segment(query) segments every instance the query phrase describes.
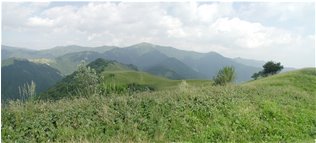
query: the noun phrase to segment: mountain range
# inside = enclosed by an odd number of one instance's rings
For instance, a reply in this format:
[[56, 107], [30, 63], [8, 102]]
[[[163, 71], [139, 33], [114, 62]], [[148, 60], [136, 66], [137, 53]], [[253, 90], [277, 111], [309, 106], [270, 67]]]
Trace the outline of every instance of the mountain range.
[[217, 74], [219, 69], [225, 66], [234, 66], [237, 74], [237, 82], [249, 81], [252, 74], [260, 70], [264, 61], [260, 61], [238, 58], [231, 58], [225, 57], [216, 52], [202, 53], [180, 50], [172, 47], [156, 45], [149, 43], [140, 43], [130, 46], [121, 48], [121, 47], [110, 46], [90, 47], [86, 47], [74, 45], [66, 46], [60, 46], [44, 50], [31, 50], [23, 48], [2, 45], [2, 59], [6, 59], [12, 57], [23, 58], [28, 59], [33, 62], [46, 64], [60, 71], [64, 75], [68, 75], [75, 71], [78, 65], [82, 60], [86, 60], [86, 64], [98, 58], [102, 58], [110, 60], [115, 60], [124, 64], [132, 64], [138, 67], [142, 71], [172, 79], [210, 79]]
[[[128, 76], [136, 75], [140, 77], [151, 77], [147, 79], [159, 79], [157, 78], [152, 78], [151, 75], [159, 76], [165, 78], [176, 80], [199, 79], [209, 80], [216, 75], [219, 70], [225, 66], [234, 66], [236, 73], [236, 82], [242, 82], [250, 80], [253, 73], [260, 71], [265, 61], [261, 61], [241, 58], [231, 58], [225, 57], [216, 52], [200, 53], [192, 51], [186, 51], [167, 46], [156, 45], [149, 43], [141, 43], [126, 47], [105, 46], [95, 47], [86, 47], [74, 45], [66, 46], [60, 46], [44, 50], [32, 50], [24, 48], [2, 45], [1, 51], [2, 61], [2, 99], [18, 99], [18, 88], [24, 84], [29, 83], [33, 80], [38, 86], [36, 91], [38, 94], [50, 88], [63, 78], [71, 74], [76, 70], [78, 65], [83, 61], [85, 65], [93, 66], [92, 62], [96, 65], [103, 65], [100, 67], [92, 67], [102, 72], [104, 68], [108, 70], [114, 69], [115, 73], [119, 71], [122, 78], [116, 81], [124, 81], [132, 78]], [[119, 70], [124, 70], [132, 68], [133, 72], [123, 73]], [[291, 68], [285, 68], [285, 71], [294, 70]], [[97, 60], [101, 58], [108, 62]], [[57, 84], [54, 89], [59, 89]], [[105, 65], [96, 62], [98, 61]]]

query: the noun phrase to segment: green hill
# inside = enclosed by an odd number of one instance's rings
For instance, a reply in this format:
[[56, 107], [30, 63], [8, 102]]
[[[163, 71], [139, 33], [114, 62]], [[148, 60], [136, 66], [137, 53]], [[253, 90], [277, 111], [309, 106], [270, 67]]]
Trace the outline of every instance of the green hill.
[[293, 90], [302, 90], [307, 92], [316, 93], [316, 69], [314, 68], [308, 68], [300, 70], [292, 71], [291, 71], [284, 73], [265, 78], [262, 78], [254, 81], [250, 81], [244, 84], [246, 86], [250, 86], [269, 87], [276, 87], [285, 88], [290, 89], [288, 88], [293, 88]]
[[48, 66], [49, 65], [41, 64], [37, 64], [26, 60], [20, 59], [16, 59], [12, 58], [5, 61], [4, 60], [5, 65], [1, 67], [1, 72], [2, 76], [1, 83], [1, 97], [2, 101], [10, 100], [14, 99], [18, 99], [22, 98], [20, 97], [18, 88], [23, 86], [23, 85], [27, 83], [30, 84], [32, 80], [36, 85], [36, 93], [38, 93], [42, 92], [46, 90], [50, 87], [54, 85], [57, 81], [61, 80], [62, 77], [59, 71]]
[[88, 64], [87, 66], [92, 68], [96, 70], [97, 73], [100, 73], [104, 71], [136, 71], [138, 70], [136, 66], [130, 64], [130, 65], [121, 64], [115, 61], [111, 61], [100, 58], [99, 58], [94, 61]]
[[[86, 66], [95, 70], [97, 74], [98, 78], [98, 82], [103, 90], [104, 89], [107, 92], [114, 90], [125, 90], [131, 86], [135, 86], [146, 87], [150, 88], [153, 90], [158, 90], [171, 88], [181, 81], [176, 81], [167, 79], [162, 77], [151, 75], [147, 73], [139, 71], [134, 65], [130, 65], [124, 64], [114, 61], [105, 60], [99, 58], [92, 62]], [[76, 86], [77, 84], [74, 78], [78, 71], [76, 71], [70, 75], [65, 77], [61, 82], [57, 83], [54, 87], [50, 88], [47, 92], [43, 93], [39, 98], [44, 99], [61, 99], [59, 98], [74, 96], [76, 93]]]

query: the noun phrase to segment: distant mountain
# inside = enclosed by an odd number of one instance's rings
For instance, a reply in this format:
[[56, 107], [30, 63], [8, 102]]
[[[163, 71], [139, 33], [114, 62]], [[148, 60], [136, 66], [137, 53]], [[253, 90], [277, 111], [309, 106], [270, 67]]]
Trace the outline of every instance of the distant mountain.
[[248, 59], [237, 57], [238, 58], [233, 58], [233, 59], [235, 62], [249, 66], [257, 67], [261, 68], [266, 62], [264, 61], [249, 59]]
[[89, 51], [101, 53], [103, 53], [109, 50], [118, 47], [110, 46], [90, 47], [86, 47], [74, 45], [64, 46], [58, 46], [50, 49], [38, 50], [34, 50], [16, 47], [3, 45], [1, 47], [2, 56], [2, 59], [7, 59], [12, 57], [29, 59], [44, 58], [52, 59], [57, 57], [62, 56], [66, 54], [78, 52]]
[[168, 58], [158, 64], [150, 67], [150, 68], [143, 70], [145, 71], [152, 74], [161, 76], [166, 77], [170, 79], [199, 79], [203, 78], [203, 75], [200, 75], [202, 74], [195, 71], [190, 67], [186, 65], [177, 59], [175, 58]]
[[168, 58], [169, 57], [165, 55], [156, 50], [152, 49], [144, 49], [146, 50], [140, 49], [135, 48], [131, 47], [127, 47], [129, 48], [118, 48], [110, 50], [104, 53], [104, 58], [108, 59], [115, 60], [122, 63], [129, 64], [137, 65], [138, 68], [142, 69], [142, 70], [159, 63]]
[[[248, 66], [257, 67], [263, 69], [263, 65], [267, 62], [265, 61], [255, 60], [251, 59], [247, 59], [238, 57], [239, 58], [234, 58], [234, 60], [235, 62], [243, 64]], [[296, 70], [296, 68], [288, 67], [283, 67], [285, 68], [281, 70], [281, 73], [291, 71]]]
[[201, 57], [204, 54], [192, 51], [188, 51], [177, 49], [173, 47], [167, 46], [156, 45], [149, 43], [143, 42], [138, 44], [132, 45], [125, 48], [129, 48], [141, 51], [147, 51], [147, 52], [152, 50], [156, 50], [160, 52], [169, 57], [173, 57], [180, 60], [181, 61], [188, 58], [193, 58], [193, 60], [195, 60]]
[[[238, 58], [233, 59], [231, 58], [225, 57], [215, 52], [204, 53], [200, 53], [192, 51], [187, 51], [181, 50], [168, 46], [163, 46], [146, 43], [137, 44], [122, 48], [110, 46], [94, 47], [83, 47], [74, 45], [62, 47], [57, 47], [48, 50], [34, 51], [30, 51], [36, 53], [33, 55], [49, 55], [55, 58], [41, 59], [34, 59], [35, 62], [47, 63], [51, 66], [61, 71], [63, 74], [68, 75], [74, 71], [82, 59], [90, 62], [98, 58], [102, 58], [110, 60], [115, 60], [121, 63], [128, 64], [132, 64], [136, 66], [141, 70], [157, 75], [167, 77], [171, 79], [210, 79], [217, 74], [219, 69], [225, 66], [234, 66], [237, 74], [237, 81], [240, 82], [250, 80], [251, 75], [255, 72], [257, 72], [262, 69], [261, 67], [262, 61]], [[165, 62], [169, 59], [172, 61]], [[173, 60], [169, 58], [174, 58]]]
[[50, 54], [56, 57], [71, 53], [75, 53], [79, 52], [90, 51], [95, 52], [102, 53], [117, 47], [112, 46], [108, 46], [92, 47], [86, 47], [75, 45], [70, 45], [68, 46], [58, 46], [51, 49], [41, 50], [40, 49], [40, 53], [45, 54]]
[[1, 97], [2, 101], [5, 101], [11, 99], [19, 99], [20, 97], [18, 87], [22, 87], [26, 83], [30, 84], [32, 80], [36, 85], [36, 93], [39, 93], [46, 90], [50, 87], [52, 86], [58, 81], [62, 79], [62, 77], [59, 71], [47, 65], [43, 64], [39, 64], [33, 63], [29, 61], [20, 59], [8, 59], [10, 60], [9, 64], [6, 65], [1, 67], [1, 72], [2, 76], [1, 83]]
[[239, 82], [246, 81], [251, 79], [251, 75], [255, 72], [258, 72], [261, 68], [249, 66], [236, 62], [233, 59], [225, 57], [215, 52], [204, 53], [200, 53], [191, 51], [185, 51], [170, 47], [164, 46], [155, 45], [148, 43], [141, 43], [125, 48], [128, 49], [134, 49], [134, 51], [146, 51], [144, 50], [145, 48], [147, 52], [150, 51], [154, 51], [152, 50], [158, 51], [168, 57], [172, 57], [177, 59], [189, 67], [193, 70], [199, 73], [200, 73], [200, 77], [202, 77], [205, 79], [210, 79], [217, 74], [218, 70], [223, 67], [226, 66], [234, 66], [236, 70], [237, 76], [237, 81]]
[[97, 52], [89, 51], [81, 51], [83, 52], [79, 52], [69, 53], [62, 56], [57, 57], [53, 60], [55, 61], [51, 63], [51, 66], [59, 70], [64, 75], [68, 75], [74, 72], [77, 68], [78, 64], [80, 64], [81, 61], [85, 61], [85, 64], [87, 64], [97, 59], [98, 58], [102, 58], [103, 56], [103, 55]]
[[39, 51], [22, 48], [9, 46], [2, 45], [1, 48], [1, 58], [2, 60], [10, 58], [22, 58], [26, 59], [37, 58], [44, 58], [42, 57], [48, 58], [52, 58], [53, 56], [51, 54], [47, 53], [40, 53]]

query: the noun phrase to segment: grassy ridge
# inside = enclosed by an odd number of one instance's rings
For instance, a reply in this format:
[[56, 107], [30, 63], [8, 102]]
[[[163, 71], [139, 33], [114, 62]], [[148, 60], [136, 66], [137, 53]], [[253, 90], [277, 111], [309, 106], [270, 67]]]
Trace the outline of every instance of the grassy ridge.
[[31, 142], [40, 141], [44, 142], [51, 141], [59, 142], [66, 141], [82, 142], [86, 141], [97, 142], [112, 141], [133, 142], [148, 141], [161, 141], [224, 142], [273, 142], [277, 141], [298, 142], [312, 142], [316, 136], [316, 112], [315, 100], [316, 80], [315, 69], [306, 69], [278, 75], [246, 83], [242, 85], [232, 85], [221, 87], [210, 86], [200, 81], [179, 82], [170, 90], [165, 90], [153, 92], [144, 92], [131, 95], [126, 94], [103, 96], [93, 96], [86, 98], [78, 98], [73, 100], [65, 99], [54, 102], [30, 101], [25, 103], [11, 102], [9, 106], [2, 109], [2, 142]]
[[[148, 85], [153, 87], [158, 90], [162, 90], [173, 89], [177, 87], [183, 81], [181, 80], [172, 80], [158, 76], [156, 76], [143, 72], [129, 70], [111, 71], [110, 72], [109, 70], [102, 73], [105, 78], [104, 83], [115, 84], [127, 84], [136, 83], [142, 85]], [[197, 86], [210, 85], [211, 87], [211, 81], [209, 80], [185, 80], [193, 86]]]
[[283, 74], [280, 74], [266, 78], [262, 78], [254, 82], [250, 82], [243, 84], [246, 86], [260, 86], [262, 87], [273, 86], [285, 88], [294, 88], [298, 90], [296, 91], [301, 91], [301, 90], [310, 92], [316, 94], [316, 69], [314, 68], [307, 68], [305, 69], [288, 72]]

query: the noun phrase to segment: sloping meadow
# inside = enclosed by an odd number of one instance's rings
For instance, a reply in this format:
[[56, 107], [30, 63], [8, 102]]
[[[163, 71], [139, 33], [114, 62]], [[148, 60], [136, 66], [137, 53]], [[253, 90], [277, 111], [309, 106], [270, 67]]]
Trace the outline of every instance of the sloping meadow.
[[[72, 99], [63, 99], [56, 101], [28, 101], [23, 103], [18, 101], [10, 102], [7, 106], [2, 108], [2, 142], [9, 142], [114, 142], [169, 142], [173, 141], [208, 142], [312, 142], [316, 136], [316, 117], [315, 94], [316, 84], [308, 84], [308, 90], [297, 84], [266, 84], [264, 79], [240, 85], [212, 86], [207, 85], [200, 87], [193, 86], [192, 83], [181, 82], [176, 89], [170, 90], [129, 94], [113, 94], [105, 96], [91, 96]], [[311, 81], [315, 81], [316, 76], [312, 71], [310, 75]], [[304, 82], [307, 80], [297, 78], [296, 82]], [[281, 77], [278, 81], [282, 80], [287, 81], [288, 77]], [[300, 75], [303, 73], [294, 73], [290, 77]], [[275, 77], [271, 77], [271, 81], [276, 80]]]

